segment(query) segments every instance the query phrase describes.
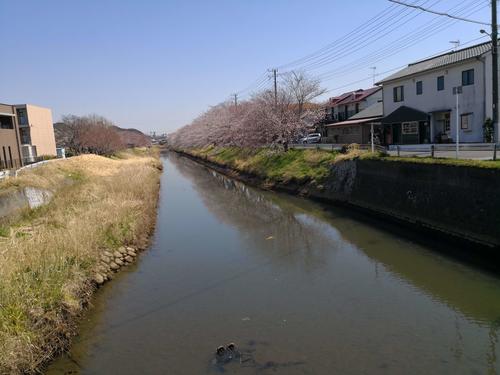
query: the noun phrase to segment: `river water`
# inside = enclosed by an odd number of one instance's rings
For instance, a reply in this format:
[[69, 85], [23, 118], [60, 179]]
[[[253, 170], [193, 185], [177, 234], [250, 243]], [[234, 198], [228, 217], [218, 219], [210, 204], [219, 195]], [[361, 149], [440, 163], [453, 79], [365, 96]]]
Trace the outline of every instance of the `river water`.
[[[58, 360], [48, 370], [48, 374], [341, 374], [495, 374], [500, 372], [500, 278], [443, 255], [432, 246], [410, 240], [399, 227], [379, 226], [349, 212], [281, 194], [260, 191], [226, 178], [187, 159], [172, 154], [165, 156], [157, 227], [151, 248], [140, 256], [139, 261], [98, 291], [93, 307], [81, 324], [81, 335], [75, 339], [71, 352]], [[239, 351], [228, 363], [214, 360], [215, 348], [235, 342]]]

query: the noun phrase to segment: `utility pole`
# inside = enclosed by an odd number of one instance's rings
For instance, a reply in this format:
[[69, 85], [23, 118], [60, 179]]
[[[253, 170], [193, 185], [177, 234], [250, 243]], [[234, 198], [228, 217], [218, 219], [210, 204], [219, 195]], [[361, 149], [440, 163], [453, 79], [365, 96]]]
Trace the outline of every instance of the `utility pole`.
[[277, 89], [277, 74], [278, 70], [275, 68], [273, 69], [272, 70], [274, 78], [274, 100], [275, 108], [277, 108], [277, 98], [278, 94]]
[[456, 97], [456, 137], [455, 141], [456, 145], [456, 159], [460, 158], [459, 157], [460, 137], [460, 127], [461, 127], [459, 111], [459, 95], [462, 94], [462, 86], [458, 86], [453, 88], [453, 92]]
[[497, 0], [491, 0], [492, 22], [491, 26], [492, 30], [491, 34], [492, 44], [492, 86], [493, 111], [492, 116], [493, 118], [494, 140], [499, 141], [498, 135], [499, 131], [498, 126], [498, 101], [499, 97], [498, 90], [498, 43], [498, 36], [497, 13]]
[[238, 103], [238, 95], [236, 92], [234, 95], [233, 93], [234, 99], [234, 106], [237, 107]]

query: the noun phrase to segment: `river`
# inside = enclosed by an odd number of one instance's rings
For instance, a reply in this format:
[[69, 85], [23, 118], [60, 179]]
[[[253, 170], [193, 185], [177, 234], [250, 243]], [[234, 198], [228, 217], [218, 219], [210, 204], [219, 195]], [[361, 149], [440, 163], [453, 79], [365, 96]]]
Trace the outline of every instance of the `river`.
[[[285, 195], [257, 190], [218, 174], [188, 159], [170, 154], [165, 156], [157, 228], [150, 248], [140, 256], [139, 260], [98, 291], [92, 308], [81, 323], [79, 336], [75, 339], [70, 353], [56, 360], [48, 370], [48, 374], [342, 374], [495, 374], [500, 372], [500, 278], [444, 255], [433, 246], [412, 239], [399, 227], [388, 225], [381, 226], [348, 211]], [[216, 348], [232, 342], [237, 345], [239, 356], [228, 363], [216, 362], [213, 356]]]

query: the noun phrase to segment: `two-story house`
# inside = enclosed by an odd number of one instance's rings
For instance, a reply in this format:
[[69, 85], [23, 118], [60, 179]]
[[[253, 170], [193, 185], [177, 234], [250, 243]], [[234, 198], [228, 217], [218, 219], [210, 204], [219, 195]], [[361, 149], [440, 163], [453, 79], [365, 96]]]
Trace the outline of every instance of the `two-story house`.
[[383, 112], [385, 117], [381, 120], [383, 143], [389, 144], [445, 143], [456, 141], [457, 128], [460, 142], [484, 142], [483, 127], [486, 118], [491, 116], [491, 44], [488, 42], [461, 49], [410, 64], [405, 68], [377, 83], [383, 87]]
[[374, 87], [369, 89], [361, 89], [354, 91], [348, 92], [336, 97], [330, 98], [326, 107], [326, 115], [330, 123], [344, 121], [356, 114], [376, 103], [382, 100], [382, 89], [379, 87]]
[[375, 87], [368, 89], [361, 89], [345, 93], [339, 96], [330, 98], [325, 109], [325, 120], [323, 121], [321, 134], [331, 142], [338, 143], [338, 137], [337, 137], [339, 130], [335, 128], [335, 124], [343, 122], [378, 103], [382, 101], [382, 87]]

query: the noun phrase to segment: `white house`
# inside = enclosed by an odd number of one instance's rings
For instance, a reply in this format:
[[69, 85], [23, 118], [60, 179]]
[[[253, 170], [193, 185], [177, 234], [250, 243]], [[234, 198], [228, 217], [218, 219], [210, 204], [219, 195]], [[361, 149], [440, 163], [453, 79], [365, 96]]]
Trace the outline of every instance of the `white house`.
[[[444, 54], [408, 65], [407, 67], [377, 83], [383, 87], [383, 104], [382, 134], [384, 144], [401, 144], [455, 142], [457, 125], [459, 129], [459, 142], [484, 142], [483, 125], [486, 118], [492, 118], [491, 69], [491, 43], [487, 42]], [[458, 110], [456, 104], [457, 96], [453, 88], [460, 87], [458, 97]]]

